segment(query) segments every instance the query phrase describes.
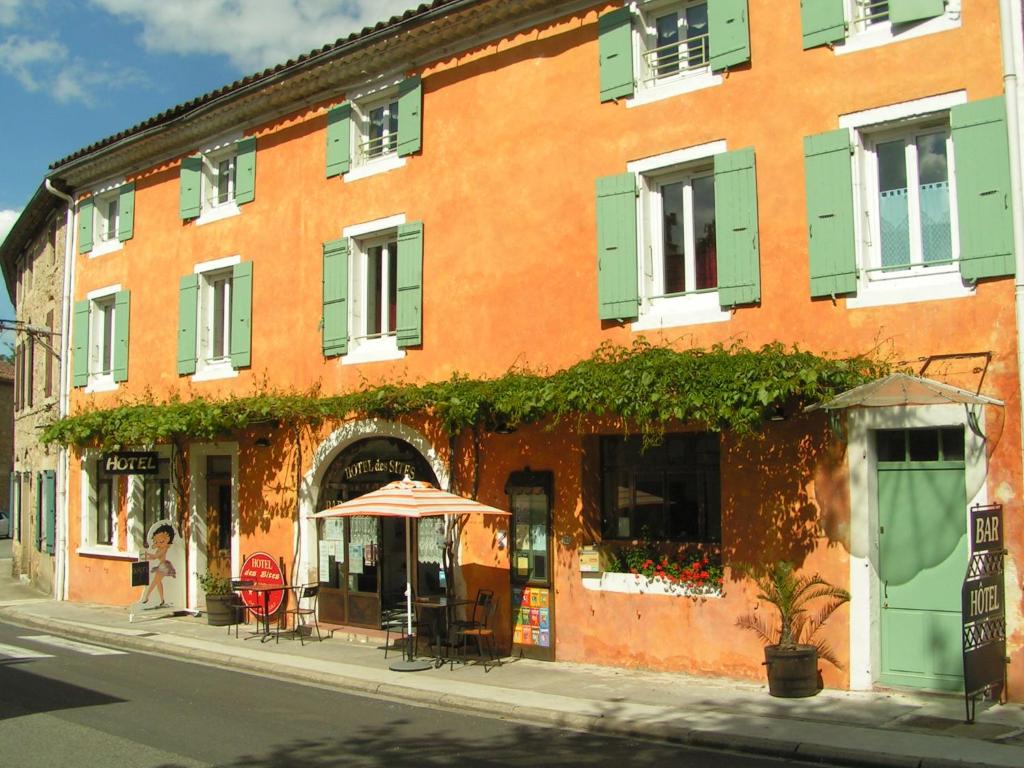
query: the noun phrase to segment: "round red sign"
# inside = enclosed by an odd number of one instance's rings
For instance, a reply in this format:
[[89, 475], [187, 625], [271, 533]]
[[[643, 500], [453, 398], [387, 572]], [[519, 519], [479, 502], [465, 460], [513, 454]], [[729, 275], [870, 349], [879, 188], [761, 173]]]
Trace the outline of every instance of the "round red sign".
[[[256, 585], [269, 587], [286, 585], [283, 572], [277, 561], [268, 553], [258, 552], [248, 556], [243, 563], [240, 572], [240, 580], [252, 582]], [[240, 590], [241, 598], [248, 608], [259, 616], [272, 615], [279, 610], [284, 599], [284, 589], [266, 591], [262, 590]]]

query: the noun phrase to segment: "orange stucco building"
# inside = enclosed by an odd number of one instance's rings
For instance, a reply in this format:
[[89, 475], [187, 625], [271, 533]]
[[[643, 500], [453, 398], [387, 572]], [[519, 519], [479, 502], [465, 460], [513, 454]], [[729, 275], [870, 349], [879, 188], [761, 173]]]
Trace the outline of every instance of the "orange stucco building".
[[[851, 1], [805, 10], [797, 0], [621, 3], [442, 1], [185, 104], [55, 163], [50, 174], [78, 199], [78, 235], [73, 267], [73, 413], [144, 400], [243, 397], [268, 388], [335, 395], [386, 382], [496, 377], [516, 367], [555, 372], [583, 360], [602, 344], [629, 346], [639, 337], [680, 350], [739, 342], [752, 349], [775, 342], [832, 357], [868, 356], [982, 396], [969, 406], [944, 401], [843, 410], [833, 417], [785, 407], [753, 438], [676, 422], [660, 447], [643, 452], [617, 419], [543, 422], [449, 439], [435, 419], [351, 417], [296, 432], [271, 420], [208, 440], [120, 447], [158, 452], [158, 475], [108, 474], [95, 450], [71, 460], [66, 540], [70, 599], [128, 604], [139, 598], [128, 574], [155, 520], [179, 520], [185, 561], [174, 576], [185, 608], [203, 607], [195, 576], [208, 568], [235, 575], [246, 554], [270, 552], [295, 583], [320, 582], [323, 620], [370, 627], [403, 587], [402, 532], [379, 523], [315, 523], [308, 515], [408, 472], [516, 512], [511, 524], [471, 521], [462, 536], [456, 580], [460, 590], [495, 589], [498, 644], [550, 658], [749, 678], [763, 675], [759, 640], [734, 625], [757, 605], [755, 587], [732, 566], [783, 556], [851, 591], [851, 602], [835, 614], [824, 632], [843, 666], [822, 665], [826, 685], [859, 688], [887, 685], [956, 690], [963, 682], [948, 647], [920, 654], [929, 631], [959, 632], [959, 584], [967, 559], [967, 509], [974, 504], [1003, 504], [1007, 543], [1006, 613], [1011, 693], [1024, 689], [1020, 395], [1009, 213], [985, 208], [987, 175], [1002, 179], [1006, 138], [997, 2], [891, 3], [872, 18]], [[611, 551], [645, 536], [669, 554], [693, 545], [726, 567], [722, 591], [693, 597], [623, 574], [581, 573], [581, 555], [591, 546]], [[443, 588], [436, 530], [421, 527], [416, 557], [420, 592]], [[919, 575], [939, 569], [951, 600], [922, 602]], [[889, 544], [885, 528], [910, 538]]]

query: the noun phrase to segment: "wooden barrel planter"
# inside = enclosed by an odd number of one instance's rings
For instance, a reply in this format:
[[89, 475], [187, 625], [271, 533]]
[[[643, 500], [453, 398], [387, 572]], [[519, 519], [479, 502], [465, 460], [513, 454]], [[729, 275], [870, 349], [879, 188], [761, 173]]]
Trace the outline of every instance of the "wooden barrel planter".
[[783, 647], [776, 645], [768, 645], [764, 649], [770, 696], [793, 698], [815, 696], [820, 691], [817, 666], [818, 657], [816, 647], [812, 645], [800, 645]]
[[238, 622], [238, 613], [233, 594], [224, 595], [206, 595], [206, 612], [208, 624], [214, 626], [228, 626]]

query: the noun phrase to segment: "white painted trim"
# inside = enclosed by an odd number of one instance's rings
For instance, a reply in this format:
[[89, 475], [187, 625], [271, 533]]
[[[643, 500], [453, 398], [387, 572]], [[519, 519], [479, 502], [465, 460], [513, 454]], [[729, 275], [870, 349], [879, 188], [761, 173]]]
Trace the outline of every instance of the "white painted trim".
[[626, 99], [627, 108], [637, 107], [700, 90], [721, 85], [725, 80], [721, 74], [710, 72], [682, 77], [655, 85], [646, 87], [638, 84], [634, 90], [634, 95]]
[[205, 572], [207, 567], [206, 480], [206, 460], [207, 456], [226, 455], [232, 458], [232, 513], [231, 574], [237, 574], [240, 568], [239, 513], [239, 496], [240, 492], [238, 446], [237, 442], [216, 442], [190, 445], [189, 454], [190, 493], [189, 510], [191, 524], [188, 545], [188, 560], [191, 564], [188, 580], [188, 610], [199, 610], [199, 597], [198, 574]]
[[199, 382], [219, 380], [238, 377], [239, 373], [238, 370], [232, 367], [230, 360], [226, 360], [218, 363], [204, 365], [200, 366], [197, 360], [197, 369], [196, 373], [192, 375], [191, 380], [195, 382]]
[[859, 282], [856, 296], [847, 298], [846, 305], [848, 309], [855, 309], [930, 301], [972, 297], [975, 293], [974, 287], [965, 284], [955, 264], [951, 270], [934, 274], [909, 274], [899, 279], [873, 280], [863, 280]]
[[584, 588], [591, 591], [610, 592], [629, 594], [643, 594], [676, 597], [697, 597], [713, 599], [719, 599], [723, 594], [719, 591], [695, 591], [681, 585], [672, 583], [661, 579], [651, 579], [639, 574], [616, 572], [603, 572], [599, 577], [582, 575], [581, 578]]
[[726, 322], [732, 318], [731, 310], [721, 308], [718, 291], [667, 298], [660, 298], [649, 301], [642, 311], [641, 317], [630, 325], [630, 331], [637, 332], [682, 326]]
[[865, 127], [883, 125], [888, 122], [926, 116], [933, 113], [947, 111], [953, 107], [967, 102], [967, 95], [965, 89], [951, 92], [873, 108], [866, 110], [839, 115], [839, 127], [857, 129]]
[[[878, 535], [877, 464], [873, 436], [874, 430], [948, 426], [963, 426], [965, 433], [965, 478], [968, 502], [964, 513], [975, 504], [984, 504], [988, 501], [986, 443], [969, 429], [964, 405], [934, 405], [884, 408], [856, 408], [847, 410], [847, 455], [850, 489], [850, 687], [854, 690], [870, 690], [880, 675], [880, 601], [878, 573], [879, 551]], [[984, 407], [979, 412], [979, 423], [985, 424]]]
[[245, 138], [241, 130], [235, 130], [217, 138], [198, 148], [197, 153], [204, 155], [234, 146], [239, 141]]
[[402, 213], [374, 220], [351, 225], [344, 228], [341, 235], [346, 238], [356, 238], [375, 233], [384, 230], [396, 228], [398, 226], [406, 223], [406, 215]]
[[[834, 46], [834, 52], [837, 56], [873, 48], [958, 28], [961, 26], [961, 0], [949, 0], [944, 14], [933, 18], [909, 25], [904, 29], [894, 33], [891, 22], [882, 22], [871, 25], [865, 30], [857, 31], [847, 37], [845, 41]], [[849, 3], [845, 9], [848, 25], [852, 26]]]
[[237, 203], [232, 200], [216, 206], [204, 209], [200, 216], [192, 221], [196, 226], [200, 226], [224, 219], [239, 215], [241, 211]]
[[119, 389], [119, 383], [114, 381], [112, 373], [100, 376], [90, 376], [87, 386], [83, 389], [83, 393], [88, 394], [110, 392], [115, 391]]
[[118, 239], [114, 239], [95, 244], [88, 254], [87, 258], [91, 259], [122, 250], [124, 246], [123, 242]]
[[[97, 496], [96, 498], [96, 483], [100, 452], [93, 450], [87, 450], [80, 459], [80, 543], [75, 553], [112, 557], [120, 555], [134, 559], [134, 555], [124, 550], [119, 550], [115, 544], [108, 545], [96, 544], [93, 540], [95, 535]], [[119, 528], [120, 508], [111, 523], [111, 542], [119, 541]], [[114, 484], [113, 495], [116, 500], [120, 501], [121, 477], [114, 475], [113, 480]]]
[[346, 183], [388, 172], [406, 166], [407, 157], [391, 154], [377, 158], [355, 167], [342, 175], [344, 182]]
[[[408, 443], [426, 459], [438, 481], [441, 490], [449, 490], [450, 480], [447, 465], [429, 439], [420, 432], [402, 424], [379, 420], [355, 420], [347, 423], [333, 432], [321, 442], [314, 452], [309, 469], [303, 476], [299, 490], [299, 520], [296, 527], [296, 549], [299, 553], [296, 579], [305, 583], [317, 582], [318, 562], [316, 520], [309, 517], [316, 512], [320, 489], [325, 473], [337, 455], [354, 442], [369, 437], [393, 437]], [[303, 535], [305, 539], [304, 545], [299, 540]]]
[[225, 257], [198, 263], [194, 265], [194, 274], [200, 274], [238, 265], [241, 261], [240, 255], [232, 255], [234, 256]]
[[363, 340], [354, 345], [350, 352], [340, 358], [342, 365], [350, 365], [389, 361], [402, 359], [406, 357], [406, 350], [398, 348], [396, 337], [390, 336], [377, 339], [369, 339]]
[[107, 286], [90, 291], [86, 294], [86, 299], [93, 301], [113, 295], [121, 291], [122, 288], [121, 284], [116, 284]]
[[637, 174], [646, 174], [654, 172], [663, 173], [670, 173], [678, 166], [712, 157], [727, 151], [727, 141], [722, 139], [635, 160], [627, 163], [627, 171]]

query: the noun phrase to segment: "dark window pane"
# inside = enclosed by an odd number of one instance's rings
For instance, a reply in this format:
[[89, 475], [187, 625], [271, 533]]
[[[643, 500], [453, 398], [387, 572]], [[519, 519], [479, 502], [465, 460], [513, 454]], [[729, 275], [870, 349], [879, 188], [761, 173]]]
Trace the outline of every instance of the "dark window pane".
[[939, 461], [939, 435], [938, 430], [926, 429], [909, 430], [910, 461]]
[[905, 433], [903, 430], [881, 430], [876, 433], [876, 441], [878, 461], [885, 462], [901, 462], [906, 460]]
[[663, 229], [664, 293], [668, 294], [684, 292], [687, 288], [685, 280], [685, 251], [683, 182], [678, 182], [661, 186]]
[[714, 176], [694, 178], [692, 183], [693, 201], [693, 219], [695, 247], [696, 290], [717, 288], [717, 271]]
[[947, 461], [962, 461], [965, 457], [965, 437], [963, 427], [948, 427], [940, 430], [942, 443], [943, 459]]

